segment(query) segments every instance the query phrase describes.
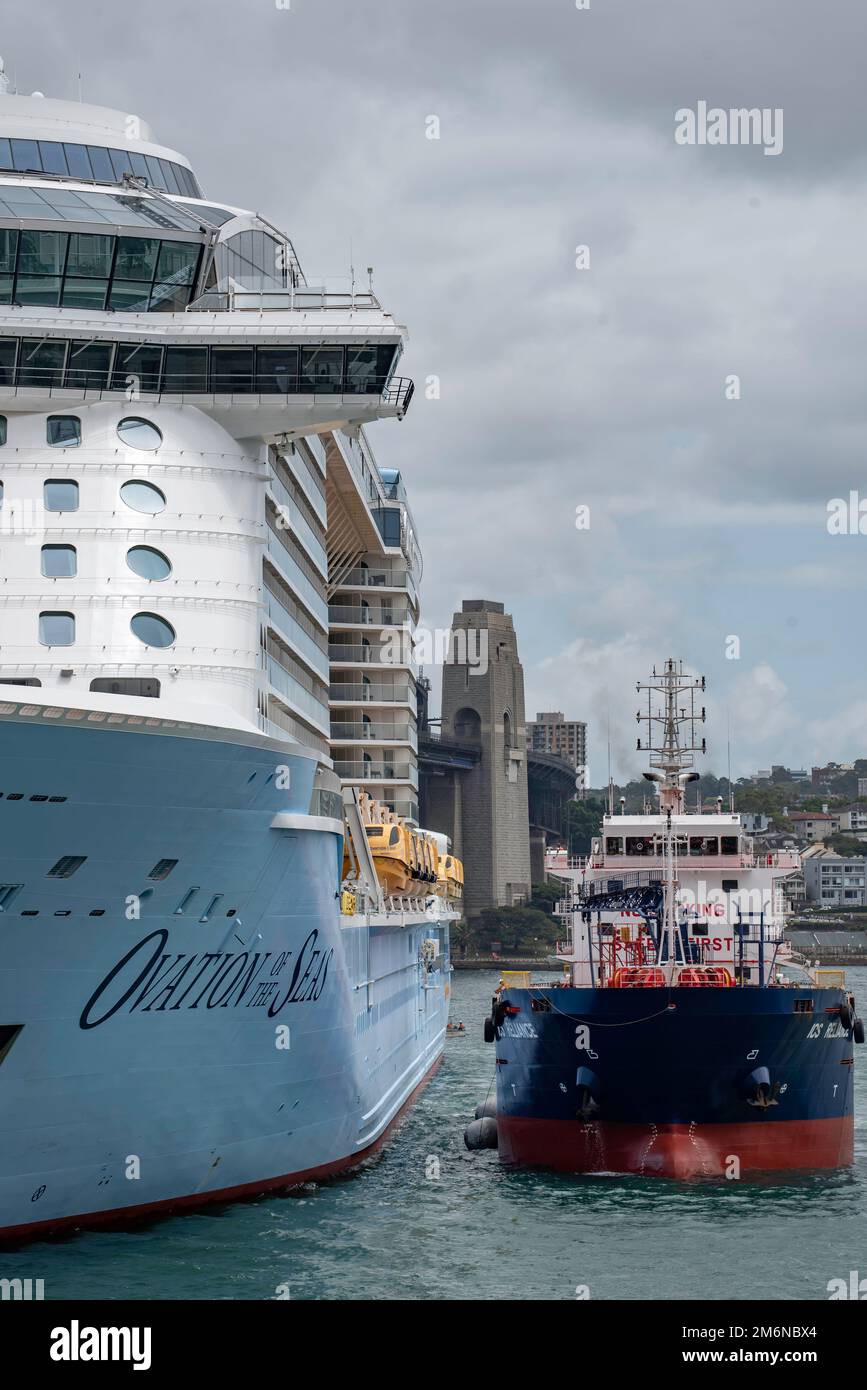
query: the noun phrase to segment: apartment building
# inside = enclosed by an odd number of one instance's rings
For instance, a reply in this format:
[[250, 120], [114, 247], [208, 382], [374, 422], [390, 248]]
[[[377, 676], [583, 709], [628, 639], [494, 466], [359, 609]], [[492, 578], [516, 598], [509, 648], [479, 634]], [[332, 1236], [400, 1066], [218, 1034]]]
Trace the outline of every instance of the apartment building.
[[543, 712], [537, 714], [535, 720], [527, 723], [527, 746], [529, 750], [555, 754], [569, 762], [577, 769], [586, 767], [586, 724], [580, 721], [566, 720], [564, 712]]
[[822, 907], [859, 907], [867, 905], [867, 861], [862, 857], [845, 858], [821, 845], [816, 845], [805, 851], [802, 860], [802, 871], [804, 879], [806, 897], [809, 902]]

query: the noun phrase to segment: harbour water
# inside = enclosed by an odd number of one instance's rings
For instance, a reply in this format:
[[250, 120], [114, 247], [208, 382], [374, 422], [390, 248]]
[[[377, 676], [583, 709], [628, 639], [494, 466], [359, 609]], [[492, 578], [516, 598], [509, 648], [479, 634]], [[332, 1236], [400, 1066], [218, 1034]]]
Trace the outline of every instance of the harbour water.
[[[494, 972], [456, 972], [453, 978], [452, 1020], [463, 1020], [468, 1032], [448, 1038], [443, 1066], [384, 1153], [351, 1177], [284, 1196], [172, 1218], [127, 1231], [86, 1233], [0, 1252], [0, 1277], [42, 1278], [47, 1299], [481, 1299], [604, 1299], [828, 1299], [828, 1280], [867, 1275], [867, 1078], [856, 1051], [856, 1162], [853, 1169], [752, 1181], [679, 1184], [642, 1178], [576, 1177], [504, 1170], [493, 1152], [467, 1153], [462, 1138], [465, 1123], [493, 1085], [494, 1049], [482, 1041], [482, 1021], [498, 978]], [[861, 1002], [867, 995], [867, 968], [849, 970], [846, 980]]]

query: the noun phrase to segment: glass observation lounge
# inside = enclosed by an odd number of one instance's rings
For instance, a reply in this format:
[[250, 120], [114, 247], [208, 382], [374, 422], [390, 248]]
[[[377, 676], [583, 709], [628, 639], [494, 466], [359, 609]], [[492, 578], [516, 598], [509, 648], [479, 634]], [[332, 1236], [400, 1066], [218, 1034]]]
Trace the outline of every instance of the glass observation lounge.
[[21, 231], [0, 226], [0, 303], [17, 305], [141, 311], [180, 311], [186, 307], [193, 292], [202, 249], [202, 238], [177, 240], [165, 238], [26, 229]]
[[121, 183], [125, 173], [145, 180], [148, 185], [172, 194], [196, 198], [202, 196], [197, 180], [188, 168], [172, 161], [131, 151], [91, 145], [39, 140], [0, 138], [0, 172], [43, 173], [101, 183]]
[[[273, 346], [268, 347], [183, 345], [100, 341], [94, 338], [0, 337], [0, 388], [23, 388], [127, 391], [133, 379], [138, 390], [150, 394], [306, 394], [329, 393], [382, 395], [388, 389], [410, 399], [412, 382], [391, 376], [398, 349], [396, 344], [377, 345]], [[163, 287], [155, 283], [150, 293], [156, 293]]]

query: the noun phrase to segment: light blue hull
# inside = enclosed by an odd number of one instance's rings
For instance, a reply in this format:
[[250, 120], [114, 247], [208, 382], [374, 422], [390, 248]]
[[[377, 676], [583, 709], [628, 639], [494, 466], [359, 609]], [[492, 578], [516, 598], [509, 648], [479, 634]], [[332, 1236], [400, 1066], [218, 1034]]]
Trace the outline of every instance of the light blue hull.
[[[349, 1166], [374, 1148], [441, 1055], [448, 1008], [448, 922], [428, 920], [376, 926], [338, 915], [342, 837], [317, 827], [273, 828], [276, 813], [308, 814], [316, 762], [273, 744], [0, 720], [0, 1166], [0, 1235], [34, 1234], [66, 1223], [254, 1192]], [[47, 876], [64, 856], [85, 857], [69, 878]], [[148, 878], [159, 860], [178, 860], [166, 878]], [[291, 767], [290, 791], [278, 787], [277, 765]]]

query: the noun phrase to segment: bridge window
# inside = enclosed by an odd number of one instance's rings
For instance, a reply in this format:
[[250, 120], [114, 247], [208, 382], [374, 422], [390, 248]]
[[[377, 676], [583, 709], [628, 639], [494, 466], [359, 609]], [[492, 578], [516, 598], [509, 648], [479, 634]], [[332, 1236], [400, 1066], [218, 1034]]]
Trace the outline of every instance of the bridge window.
[[[113, 345], [109, 343], [96, 343], [84, 340], [72, 341], [66, 376], [67, 385], [79, 389], [103, 389], [107, 386]], [[77, 283], [85, 287], [84, 298], [89, 306], [92, 301], [87, 297], [95, 293], [98, 299], [100, 292], [104, 300], [105, 285], [99, 290], [97, 281], [81, 281]], [[102, 307], [93, 300], [92, 307]], [[64, 304], [68, 303], [64, 295]]]
[[689, 852], [691, 856], [717, 856], [719, 840], [715, 837], [690, 837], [689, 842]]
[[17, 385], [25, 387], [49, 387], [61, 385], [67, 345], [65, 342], [54, 340], [25, 339], [21, 342], [21, 355], [17, 378]]
[[605, 844], [605, 853], [609, 856], [616, 856], [623, 853], [623, 840], [619, 837], [606, 837]]
[[299, 354], [297, 348], [256, 348], [257, 390], [261, 393], [278, 393], [283, 394], [298, 391], [298, 374]]
[[168, 392], [203, 392], [207, 390], [208, 352], [206, 348], [192, 347], [166, 347], [164, 389]]
[[[299, 372], [299, 349], [291, 347], [259, 349], [228, 348], [127, 343], [0, 337], [0, 386], [62, 387], [148, 393], [169, 392], [238, 392], [282, 395], [316, 391], [332, 392], [347, 389], [346, 379], [335, 372], [344, 347], [334, 348], [334, 357], [325, 359], [324, 348], [305, 358], [305, 371]], [[188, 284], [125, 278], [116, 271], [112, 278], [87, 274], [41, 275], [3, 274], [4, 234], [0, 229], [0, 303], [9, 303], [14, 299], [26, 304], [103, 309], [108, 298], [108, 308], [142, 311], [185, 309], [191, 290]], [[398, 546], [401, 541], [401, 512], [399, 506], [374, 507], [373, 515], [386, 546]]]
[[213, 348], [211, 360], [211, 378], [212, 390], [217, 393], [250, 392], [253, 387], [253, 348]]
[[162, 358], [162, 347], [139, 343], [137, 344], [119, 344], [112, 376], [112, 390], [126, 390], [130, 385], [144, 392], [155, 392], [159, 390]]
[[344, 353], [343, 347], [302, 348], [301, 385], [301, 392], [325, 392], [336, 391], [341, 388], [343, 375]]
[[738, 838], [735, 836], [723, 836], [720, 841], [720, 853], [723, 855], [737, 855], [739, 851]]
[[349, 346], [346, 353], [346, 390], [350, 392], [380, 394], [385, 387], [394, 356], [394, 350], [392, 346], [374, 347], [364, 347]]

